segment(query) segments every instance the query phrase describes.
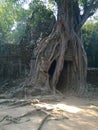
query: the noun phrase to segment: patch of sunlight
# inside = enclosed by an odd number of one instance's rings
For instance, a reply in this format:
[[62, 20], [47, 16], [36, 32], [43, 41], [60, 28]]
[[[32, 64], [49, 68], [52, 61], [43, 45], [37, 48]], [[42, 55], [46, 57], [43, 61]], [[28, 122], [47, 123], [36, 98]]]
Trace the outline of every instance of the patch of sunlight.
[[77, 107], [71, 106], [64, 104], [58, 104], [56, 105], [57, 107], [58, 108], [65, 111], [72, 113], [76, 113], [82, 110], [83, 109], [81, 109]]
[[40, 103], [42, 104], [39, 103], [34, 105], [39, 108], [43, 108], [47, 110], [49, 110], [54, 109], [54, 105], [45, 103]]
[[59, 110], [57, 109], [65, 111], [72, 113], [76, 113], [82, 110], [82, 109], [79, 108], [74, 106], [70, 106], [65, 104], [59, 104], [61, 103], [57, 104], [53, 105], [55, 104], [49, 104], [45, 103], [39, 104], [40, 103], [36, 104], [36, 107], [45, 108], [47, 110], [51, 109], [55, 109]]
[[89, 110], [85, 111], [87, 112], [91, 115], [98, 117], [98, 112], [95, 110]]
[[98, 109], [98, 107], [94, 105], [90, 105], [89, 109], [90, 108], [94, 108]]

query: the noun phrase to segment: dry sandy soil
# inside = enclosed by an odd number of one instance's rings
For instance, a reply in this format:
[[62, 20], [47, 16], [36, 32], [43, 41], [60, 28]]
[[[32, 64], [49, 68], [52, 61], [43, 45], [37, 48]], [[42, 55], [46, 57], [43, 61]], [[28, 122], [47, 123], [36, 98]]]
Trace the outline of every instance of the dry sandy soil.
[[91, 100], [86, 98], [80, 98], [73, 96], [68, 96], [64, 98], [57, 96], [55, 97], [51, 95], [50, 96], [36, 97], [21, 99], [0, 99], [0, 130], [98, 130], [98, 100], [96, 99]]

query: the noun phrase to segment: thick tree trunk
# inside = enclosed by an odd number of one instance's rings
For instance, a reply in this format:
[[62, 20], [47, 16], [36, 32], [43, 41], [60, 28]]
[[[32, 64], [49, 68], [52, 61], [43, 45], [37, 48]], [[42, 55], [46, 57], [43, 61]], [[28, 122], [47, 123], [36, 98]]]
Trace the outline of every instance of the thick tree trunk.
[[[73, 2], [66, 0], [61, 1], [63, 2], [57, 2], [58, 6], [58, 17], [56, 26], [53, 30], [51, 34], [46, 38], [41, 41], [39, 45], [38, 50], [35, 68], [35, 77], [32, 81], [31, 79], [31, 84], [38, 88], [39, 88], [46, 91], [47, 90], [53, 90], [54, 93], [56, 89], [57, 89], [64, 92], [65, 91], [72, 90], [75, 92], [80, 93], [78, 94], [83, 93], [84, 88], [86, 83], [87, 60], [86, 56], [82, 43], [80, 30], [77, 30], [77, 28], [80, 18], [78, 14], [75, 14], [78, 10], [76, 3], [73, 4]], [[76, 4], [76, 8], [75, 6]]]

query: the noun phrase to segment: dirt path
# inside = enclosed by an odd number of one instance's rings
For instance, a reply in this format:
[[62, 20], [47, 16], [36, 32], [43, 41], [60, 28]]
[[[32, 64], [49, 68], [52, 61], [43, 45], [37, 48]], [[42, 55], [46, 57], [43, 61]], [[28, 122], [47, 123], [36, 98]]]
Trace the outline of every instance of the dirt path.
[[82, 99], [77, 97], [71, 96], [64, 99], [62, 99], [58, 97], [55, 98], [51, 96], [49, 97], [33, 98], [20, 100], [18, 99], [0, 99], [0, 130], [98, 130], [98, 100]]

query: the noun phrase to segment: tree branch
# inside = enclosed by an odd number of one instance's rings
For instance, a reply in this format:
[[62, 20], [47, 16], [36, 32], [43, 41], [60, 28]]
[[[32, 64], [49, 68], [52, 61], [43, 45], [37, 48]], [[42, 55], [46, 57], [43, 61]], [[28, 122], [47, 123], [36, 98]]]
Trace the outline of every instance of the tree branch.
[[77, 27], [76, 30], [79, 31], [80, 29], [89, 17], [93, 15], [95, 12], [94, 10], [98, 7], [98, 2], [95, 3], [95, 0], [91, 0], [89, 4], [85, 10], [84, 11], [83, 15], [81, 17], [81, 21]]

